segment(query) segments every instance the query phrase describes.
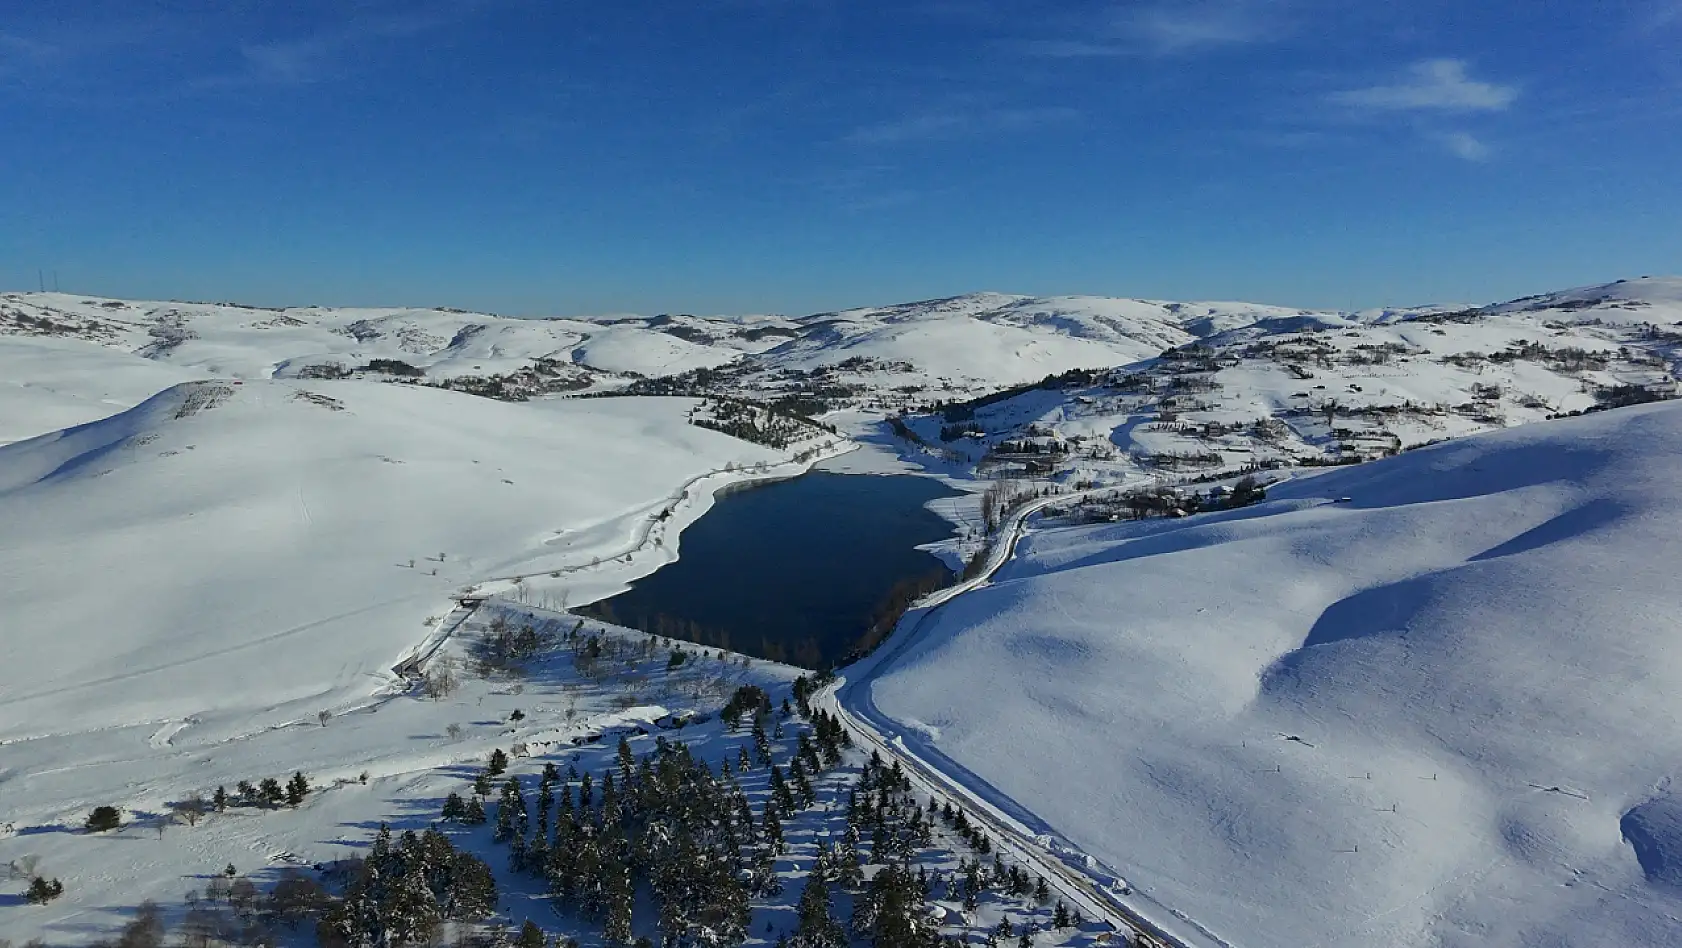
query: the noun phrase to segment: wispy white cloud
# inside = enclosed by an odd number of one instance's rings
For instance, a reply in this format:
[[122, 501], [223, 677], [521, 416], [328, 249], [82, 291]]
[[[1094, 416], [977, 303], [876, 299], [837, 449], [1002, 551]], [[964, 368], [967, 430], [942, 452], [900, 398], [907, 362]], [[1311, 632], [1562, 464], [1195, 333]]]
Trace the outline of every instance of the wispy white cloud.
[[1106, 57], [1128, 55], [1136, 51], [1132, 47], [1114, 42], [1097, 42], [1086, 40], [1070, 40], [1043, 39], [1027, 41], [1016, 45], [1021, 51], [1030, 55], [1054, 58], [1073, 58]]
[[1255, 43], [1276, 38], [1281, 28], [1274, 17], [1278, 4], [1269, 7], [1246, 0], [1176, 0], [1143, 5], [1129, 5], [1115, 15], [1115, 27], [1121, 36], [1142, 43], [1155, 53], [1171, 55], [1217, 47]]
[[1519, 97], [1519, 87], [1475, 80], [1468, 75], [1466, 62], [1454, 59], [1434, 59], [1416, 63], [1403, 81], [1334, 93], [1329, 98], [1337, 105], [1368, 111], [1404, 112], [1472, 112], [1505, 110]]
[[0, 77], [22, 74], [38, 68], [55, 57], [57, 49], [51, 44], [23, 36], [0, 32]]
[[452, 0], [400, 11], [358, 17], [304, 37], [243, 45], [241, 51], [254, 79], [288, 84], [315, 82], [339, 72], [360, 48], [379, 41], [408, 39], [450, 25], [465, 17], [480, 5], [472, 0]]
[[1044, 107], [1038, 108], [971, 109], [924, 112], [857, 128], [846, 137], [850, 143], [866, 145], [888, 145], [912, 142], [946, 140], [1012, 133], [1052, 125], [1073, 122], [1080, 118], [1080, 111], [1065, 107]]
[[1439, 144], [1455, 156], [1468, 161], [1481, 162], [1488, 160], [1492, 153], [1492, 149], [1480, 139], [1469, 133], [1462, 131], [1452, 131], [1435, 134], [1435, 138]]
[[1085, 25], [1080, 36], [1030, 40], [1018, 45], [1027, 54], [1056, 58], [1124, 56], [1176, 56], [1277, 40], [1288, 34], [1286, 19], [1287, 4], [1281, 2], [1263, 3], [1258, 0], [1153, 0], [1112, 5]]
[[165, 99], [188, 95], [242, 91], [253, 87], [297, 85], [343, 76], [388, 48], [418, 41], [425, 35], [462, 22], [497, 0], [362, 0], [339, 5], [315, 20], [311, 31], [282, 37], [251, 35], [258, 26], [238, 4], [213, 4], [196, 13], [150, 4], [121, 5], [121, 14], [95, 20], [41, 21], [36, 35], [0, 30], [0, 89], [73, 103], [99, 103]]

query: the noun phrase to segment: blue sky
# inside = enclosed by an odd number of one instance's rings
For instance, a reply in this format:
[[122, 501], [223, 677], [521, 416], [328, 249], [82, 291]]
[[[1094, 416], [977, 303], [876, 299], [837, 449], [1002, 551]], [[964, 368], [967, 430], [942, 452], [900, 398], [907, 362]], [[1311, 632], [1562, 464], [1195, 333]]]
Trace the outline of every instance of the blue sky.
[[814, 311], [981, 290], [1263, 301], [1325, 308], [1487, 299], [1682, 269], [1682, 0], [1132, 0], [624, 0], [182, 1], [7, 3], [0, 36], [0, 288], [34, 289], [38, 267], [76, 293], [153, 298], [232, 299], [259, 303], [450, 305], [509, 313]]

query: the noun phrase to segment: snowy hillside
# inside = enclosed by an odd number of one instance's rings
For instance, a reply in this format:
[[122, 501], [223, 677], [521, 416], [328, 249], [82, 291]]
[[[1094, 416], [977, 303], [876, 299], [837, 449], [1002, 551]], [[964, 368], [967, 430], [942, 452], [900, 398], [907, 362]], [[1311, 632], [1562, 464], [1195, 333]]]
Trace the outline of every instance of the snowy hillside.
[[[141, 303], [53, 294], [0, 294], [0, 589], [7, 654], [0, 679], [0, 864], [39, 855], [73, 890], [51, 906], [24, 905], [19, 867], [0, 894], [0, 938], [90, 942], [108, 935], [138, 898], [179, 899], [180, 879], [233, 863], [262, 872], [350, 855], [383, 819], [420, 828], [491, 746], [542, 745], [558, 760], [590, 733], [649, 728], [676, 708], [713, 712], [736, 683], [786, 689], [794, 671], [715, 654], [704, 674], [628, 637], [609, 674], [551, 636], [532, 679], [469, 675], [458, 697], [427, 695], [419, 676], [471, 655], [490, 619], [455, 600], [490, 593], [558, 606], [607, 596], [675, 557], [680, 533], [726, 484], [794, 473], [851, 446], [826, 423], [959, 477], [1033, 473], [1068, 484], [1214, 483], [1255, 467], [1295, 477], [1259, 508], [1144, 524], [1036, 532], [996, 583], [952, 601], [874, 694], [926, 757], [947, 755], [1137, 883], [1144, 894], [1234, 945], [1675, 943], [1682, 818], [1668, 788], [1679, 746], [1674, 593], [1682, 411], [1635, 406], [1417, 450], [1377, 464], [1310, 477], [1302, 471], [1567, 414], [1674, 397], [1682, 348], [1682, 278], [1624, 281], [1490, 305], [1329, 314], [1255, 305], [983, 294], [810, 316], [515, 319], [443, 309], [260, 309], [229, 304]], [[976, 940], [1008, 918], [1050, 924], [1053, 908], [997, 863], [982, 871], [976, 832], [946, 818], [922, 867], [986, 881], [940, 884], [933, 929]], [[185, 833], [171, 819], [189, 793], [302, 768], [335, 786], [302, 810], [243, 805]], [[833, 830], [856, 758], [825, 778], [823, 809], [788, 821], [796, 845], [775, 870], [797, 882]], [[787, 931], [792, 898], [767, 891], [754, 909], [756, 947]], [[1098, 931], [1075, 922], [1038, 935], [1037, 948], [1091, 948]], [[120, 806], [129, 827], [110, 837], [78, 829], [94, 804]], [[551, 913], [539, 879], [507, 877], [513, 906]], [[715, 759], [746, 739], [713, 726], [694, 738]], [[466, 830], [460, 837], [506, 866], [508, 856]], [[158, 848], [118, 850], [156, 830]]]
[[80, 340], [43, 337], [36, 338], [0, 335], [0, 445], [98, 420], [132, 407], [171, 385], [203, 377], [203, 373], [137, 357]]
[[[112, 419], [0, 448], [0, 519], [8, 525], [0, 556], [0, 601], [6, 602], [9, 659], [0, 671], [0, 740], [192, 718], [213, 735], [306, 717], [366, 694], [441, 616], [456, 588], [499, 577], [584, 568], [568, 582], [587, 590], [591, 562], [621, 554], [646, 540], [652, 517], [684, 494], [685, 519], [711, 498], [687, 482], [726, 467], [781, 463], [789, 456], [685, 423], [690, 400], [654, 399], [507, 403], [444, 392], [363, 382], [213, 381], [179, 385]], [[651, 547], [643, 556], [645, 571], [671, 553]], [[603, 582], [616, 589], [625, 577], [603, 569]]]
[[177, 368], [191, 377], [272, 378], [335, 378], [354, 375], [446, 386], [500, 397], [615, 389], [636, 380], [682, 376], [680, 384], [650, 391], [710, 392], [766, 397], [817, 392], [831, 404], [881, 407], [967, 397], [1068, 370], [1128, 364], [1206, 334], [1268, 318], [1286, 318], [1298, 312], [1247, 304], [1179, 304], [1083, 297], [1040, 298], [986, 294], [797, 318], [664, 316], [603, 319], [515, 319], [450, 310], [303, 308], [276, 310], [224, 304], [104, 300], [54, 293], [0, 295], [0, 335], [36, 340], [81, 339]]
[[923, 625], [920, 640], [873, 685], [873, 703], [924, 757], [950, 760], [980, 786], [995, 788], [1125, 876], [1143, 894], [1232, 945], [1674, 945], [1682, 941], [1677, 889], [1682, 837], [1671, 781], [1682, 755], [1682, 635], [1673, 565], [1681, 559], [1682, 405], [1642, 406], [1481, 436], [1276, 486], [1260, 507], [1177, 520], [1040, 531], [992, 586], [957, 599]]
[[1099, 373], [1076, 373], [1022, 390], [956, 404], [906, 421], [923, 442], [984, 471], [1060, 471], [1065, 479], [1106, 481], [1139, 476], [1169, 480], [1221, 477], [1247, 468], [1343, 463], [1383, 456], [1410, 446], [1575, 413], [1592, 407], [1674, 397], [1682, 359], [1682, 278], [1634, 280], [1479, 309], [1428, 309], [1343, 316], [1331, 314], [1271, 316], [1216, 332], [1164, 355]]
[[897, 410], [970, 397], [1077, 369], [1093, 369], [1133, 363], [1206, 335], [1268, 319], [1319, 318], [1322, 314], [1244, 303], [1179, 303], [1094, 297], [1032, 297], [980, 292], [959, 297], [814, 315], [789, 322], [790, 328], [765, 326], [759, 331], [789, 334], [781, 344], [715, 370], [661, 383], [638, 383], [644, 391], [719, 391], [765, 399], [789, 398], [830, 408], [857, 407], [876, 410]]

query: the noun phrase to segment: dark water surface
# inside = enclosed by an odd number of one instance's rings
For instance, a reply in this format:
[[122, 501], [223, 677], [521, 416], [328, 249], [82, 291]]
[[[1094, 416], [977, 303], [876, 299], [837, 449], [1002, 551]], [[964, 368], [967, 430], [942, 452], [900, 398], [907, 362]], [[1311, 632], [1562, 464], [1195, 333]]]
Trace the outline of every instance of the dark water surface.
[[682, 534], [679, 560], [634, 583], [630, 591], [579, 610], [620, 624], [763, 657], [815, 667], [834, 662], [853, 648], [890, 596], [907, 582], [935, 583], [952, 575], [937, 558], [914, 547], [951, 537], [952, 525], [924, 508], [929, 501], [956, 493], [931, 478], [907, 475], [875, 476], [813, 472], [792, 480], [730, 493]]

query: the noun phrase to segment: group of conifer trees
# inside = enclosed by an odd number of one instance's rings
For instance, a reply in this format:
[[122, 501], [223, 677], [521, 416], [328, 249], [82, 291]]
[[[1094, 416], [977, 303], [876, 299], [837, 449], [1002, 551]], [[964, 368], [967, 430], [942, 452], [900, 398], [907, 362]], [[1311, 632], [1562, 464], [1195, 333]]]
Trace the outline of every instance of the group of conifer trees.
[[394, 842], [390, 829], [382, 825], [367, 856], [351, 866], [342, 898], [327, 902], [315, 929], [322, 948], [348, 948], [431, 943], [445, 920], [483, 920], [495, 911], [498, 897], [495, 875], [487, 864], [470, 853], [457, 850], [446, 836], [431, 828], [419, 834], [407, 830]]
[[[732, 699], [727, 719], [741, 725], [741, 712], [752, 712], [751, 739], [716, 770], [693, 755], [687, 744], [658, 736], [654, 750], [638, 759], [625, 737], [620, 738], [614, 764], [598, 775], [548, 763], [535, 781], [510, 774], [495, 787], [494, 839], [508, 844], [511, 869], [544, 878], [560, 905], [599, 925], [610, 942], [630, 942], [634, 893], [645, 886], [657, 907], [663, 943], [676, 946], [736, 945], [747, 937], [750, 900], [780, 890], [773, 863], [786, 849], [782, 823], [817, 800], [812, 778], [838, 764], [851, 739], [837, 720], [821, 711], [811, 715], [812, 728], [798, 730], [795, 750], [783, 766], [772, 759], [770, 704], [760, 689], [747, 685]], [[446, 800], [444, 816], [467, 824], [486, 820], [486, 808], [477, 792], [470, 801], [453, 794]], [[767, 771], [768, 795], [756, 813], [738, 776], [756, 770]], [[490, 791], [492, 770], [501, 774], [498, 760], [475, 780], [475, 790]]]

